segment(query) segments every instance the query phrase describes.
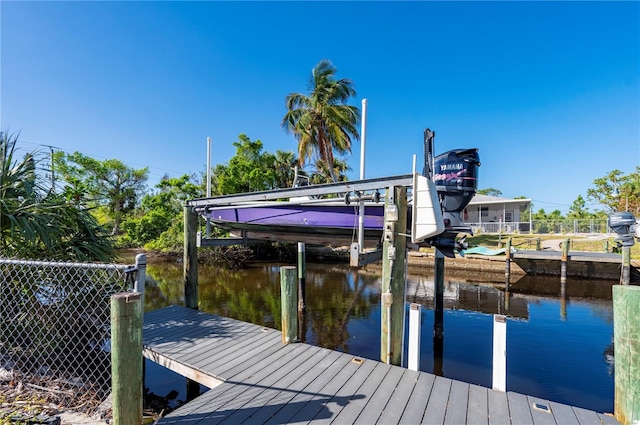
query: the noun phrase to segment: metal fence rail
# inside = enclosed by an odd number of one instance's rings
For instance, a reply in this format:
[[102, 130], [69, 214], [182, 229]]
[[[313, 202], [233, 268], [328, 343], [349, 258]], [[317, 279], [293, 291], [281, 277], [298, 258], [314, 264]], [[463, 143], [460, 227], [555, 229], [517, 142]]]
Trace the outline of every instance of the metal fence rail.
[[606, 219], [586, 219], [582, 220], [566, 219], [559, 219], [555, 220], [535, 220], [523, 222], [484, 222], [468, 223], [471, 227], [474, 233], [523, 233], [546, 234], [592, 234], [596, 233], [605, 234], [609, 232], [607, 221]]
[[110, 295], [133, 289], [138, 269], [134, 266], [33, 261], [0, 259], [0, 373], [0, 385], [12, 380], [54, 383], [57, 393], [70, 404], [82, 394], [103, 401], [109, 393], [111, 380], [110, 335]]

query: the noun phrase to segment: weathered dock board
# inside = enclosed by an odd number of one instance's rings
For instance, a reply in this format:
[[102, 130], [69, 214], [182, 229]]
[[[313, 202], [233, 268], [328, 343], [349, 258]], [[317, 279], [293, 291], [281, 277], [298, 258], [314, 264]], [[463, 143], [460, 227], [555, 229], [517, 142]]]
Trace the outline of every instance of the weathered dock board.
[[583, 425], [618, 424], [612, 417], [591, 411], [547, 401], [512, 392], [503, 393], [479, 386], [402, 368], [306, 344], [282, 345], [280, 331], [175, 306], [145, 313], [143, 340], [145, 356], [211, 388], [207, 392], [160, 420], [159, 424], [209, 425], [214, 424], [274, 424], [297, 423], [330, 424], [436, 424], [521, 425], [572, 424]]

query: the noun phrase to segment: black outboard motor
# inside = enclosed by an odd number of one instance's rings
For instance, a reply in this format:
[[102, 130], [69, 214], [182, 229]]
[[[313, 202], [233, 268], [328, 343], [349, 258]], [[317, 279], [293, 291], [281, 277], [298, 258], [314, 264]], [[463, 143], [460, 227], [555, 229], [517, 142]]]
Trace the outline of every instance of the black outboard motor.
[[470, 227], [466, 226], [461, 217], [461, 213], [471, 200], [477, 191], [478, 168], [480, 165], [478, 149], [457, 149], [446, 152], [436, 157], [433, 175], [433, 180], [441, 200], [446, 229], [451, 231], [471, 233]]
[[619, 247], [634, 246], [634, 241], [633, 230], [635, 230], [636, 223], [635, 218], [631, 212], [612, 212], [608, 218], [608, 226], [618, 235], [614, 240]]
[[437, 249], [446, 256], [454, 258], [456, 249], [461, 255], [468, 245], [464, 242], [466, 235], [459, 240], [456, 239], [458, 233], [465, 233], [472, 234], [471, 228], [463, 223], [460, 215], [477, 191], [477, 181], [478, 169], [480, 165], [478, 149], [458, 149], [446, 152], [433, 159], [433, 144], [435, 133], [429, 129], [424, 130], [424, 155], [425, 163], [423, 175], [433, 180], [440, 199], [445, 227], [445, 232], [429, 240], [429, 244]]

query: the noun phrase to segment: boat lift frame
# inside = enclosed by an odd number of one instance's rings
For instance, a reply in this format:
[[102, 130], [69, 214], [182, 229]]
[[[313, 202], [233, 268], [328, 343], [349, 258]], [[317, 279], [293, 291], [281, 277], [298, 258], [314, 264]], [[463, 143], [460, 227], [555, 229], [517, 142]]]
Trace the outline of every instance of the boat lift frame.
[[[310, 186], [279, 189], [264, 191], [200, 198], [187, 201], [185, 206], [192, 209], [195, 213], [200, 213], [210, 208], [241, 205], [254, 202], [273, 201], [298, 197], [308, 197], [337, 194], [360, 193], [367, 191], [384, 190], [395, 187], [414, 187], [414, 173], [394, 176], [365, 179], [352, 181], [329, 183]], [[380, 260], [382, 253], [380, 248], [365, 251], [358, 242], [353, 242], [350, 247], [350, 264], [357, 267]], [[262, 242], [262, 240], [243, 237], [237, 238], [203, 238], [201, 232], [197, 232], [196, 247], [243, 245], [250, 243]], [[304, 205], [304, 200], [299, 202]]]

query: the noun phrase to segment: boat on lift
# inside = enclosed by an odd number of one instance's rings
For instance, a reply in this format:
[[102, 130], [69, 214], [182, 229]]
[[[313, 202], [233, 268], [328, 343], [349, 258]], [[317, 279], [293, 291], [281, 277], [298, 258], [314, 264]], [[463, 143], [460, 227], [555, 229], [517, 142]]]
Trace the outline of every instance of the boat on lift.
[[[198, 209], [202, 216], [210, 221], [212, 225], [230, 232], [235, 236], [251, 239], [293, 241], [334, 246], [348, 245], [355, 240], [358, 227], [360, 203], [364, 204], [363, 230], [365, 247], [376, 247], [382, 244], [385, 209], [378, 190], [370, 190], [368, 194], [360, 191], [343, 193], [341, 198], [320, 199], [312, 196], [293, 196], [284, 200], [264, 200], [228, 203], [222, 197], [210, 199], [210, 204], [203, 200], [195, 205], [207, 205]], [[479, 158], [477, 149], [455, 149], [437, 156], [421, 176], [415, 173], [406, 177], [413, 177], [412, 191], [407, 210], [407, 228], [399, 232], [412, 237], [412, 242], [425, 246], [434, 246], [450, 257], [454, 257], [454, 251], [461, 251], [467, 246], [456, 237], [461, 233], [471, 233], [470, 227], [465, 225], [461, 217], [462, 212], [476, 192]], [[294, 186], [303, 187], [297, 178]]]

